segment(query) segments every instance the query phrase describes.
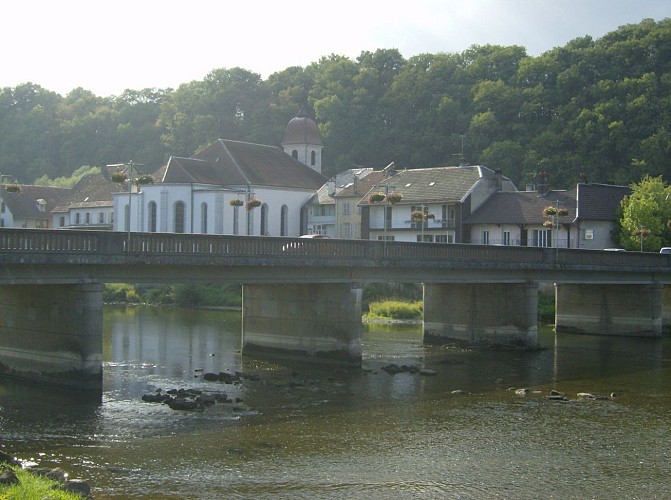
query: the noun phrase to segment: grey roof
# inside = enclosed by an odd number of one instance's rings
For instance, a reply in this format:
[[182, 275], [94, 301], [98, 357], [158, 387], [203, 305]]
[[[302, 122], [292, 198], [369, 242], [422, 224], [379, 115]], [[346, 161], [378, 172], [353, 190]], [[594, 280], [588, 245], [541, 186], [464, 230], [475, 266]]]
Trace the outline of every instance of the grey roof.
[[295, 159], [277, 147], [220, 139], [188, 158], [172, 157], [166, 168], [160, 181], [173, 183], [194, 182], [221, 185], [250, 185], [318, 190], [327, 179], [319, 173]]
[[320, 146], [322, 145], [319, 131], [316, 122], [308, 116], [302, 108], [298, 115], [291, 120], [286, 126], [284, 138], [282, 142], [283, 146], [308, 144]]
[[[496, 174], [487, 168], [478, 166], [462, 166], [458, 167], [439, 167], [403, 170], [388, 178], [381, 180], [371, 190], [383, 191], [386, 185], [388, 191], [402, 194], [403, 198], [400, 204], [458, 202], [462, 201], [479, 180], [485, 177], [494, 179]], [[368, 204], [367, 197], [363, 198], [360, 203]]]
[[578, 219], [611, 221], [616, 219], [617, 208], [621, 199], [631, 191], [627, 187], [596, 184], [580, 184], [568, 190], [553, 190], [543, 195], [535, 191], [517, 192], [498, 192], [494, 194], [480, 207], [464, 220], [466, 224], [541, 224], [546, 220], [542, 213], [544, 208], [548, 206], [558, 206], [567, 209], [569, 213], [564, 220], [568, 222]]
[[[34, 219], [51, 219], [50, 213], [63, 197], [67, 195], [70, 189], [66, 188], [50, 187], [46, 186], [20, 185], [18, 191], [7, 190], [7, 185], [2, 185], [2, 198], [5, 203], [15, 218]], [[37, 200], [44, 200], [44, 210], [40, 210], [41, 203]]]
[[596, 220], [614, 220], [621, 201], [624, 197], [631, 194], [631, 189], [626, 186], [609, 185], [589, 183], [577, 184], [578, 211], [577, 217], [581, 219]]
[[[343, 193], [347, 196], [353, 196], [353, 192], [356, 186], [362, 186], [361, 180], [365, 178], [374, 171], [372, 168], [362, 167], [355, 167], [357, 168], [348, 169], [338, 173], [319, 189], [314, 197], [311, 198], [310, 203], [331, 204], [335, 203], [335, 197], [339, 197]], [[365, 193], [371, 187], [365, 187]], [[362, 192], [358, 188], [356, 192]]]
[[124, 190], [123, 185], [113, 182], [110, 177], [112, 168], [109, 167], [98, 174], [90, 174], [83, 176], [61, 200], [53, 210], [55, 212], [66, 212], [71, 209], [82, 208], [97, 208], [104, 207], [109, 208], [113, 207], [113, 194]]

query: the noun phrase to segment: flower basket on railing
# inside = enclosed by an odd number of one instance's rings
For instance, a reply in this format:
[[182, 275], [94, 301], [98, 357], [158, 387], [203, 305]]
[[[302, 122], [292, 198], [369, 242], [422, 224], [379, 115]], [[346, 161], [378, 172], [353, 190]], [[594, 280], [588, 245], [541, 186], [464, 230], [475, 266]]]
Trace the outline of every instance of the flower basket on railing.
[[253, 209], [261, 206], [262, 205], [262, 201], [256, 198], [252, 198], [247, 201], [246, 205], [246, 209], [249, 211], [253, 210]]
[[19, 185], [20, 184], [14, 183], [10, 184], [6, 184], [4, 185], [7, 192], [8, 191], [9, 192], [20, 193], [21, 189]]
[[239, 199], [231, 199], [229, 202], [230, 205], [234, 207], [238, 207], [243, 206], [244, 203], [243, 200]]
[[392, 192], [387, 195], [386, 199], [387, 199], [389, 203], [394, 204], [399, 203], [403, 198], [402, 194], [393, 192]]
[[420, 222], [425, 220], [425, 213], [421, 211], [417, 210], [411, 213], [411, 220], [415, 222]]
[[125, 182], [128, 178], [125, 172], [116, 172], [111, 175], [111, 179], [113, 182], [121, 184], [121, 183]]
[[386, 196], [385, 195], [385, 194], [381, 192], [376, 192], [378, 193], [372, 193], [369, 197], [369, 202], [372, 203], [379, 203], [384, 201]]

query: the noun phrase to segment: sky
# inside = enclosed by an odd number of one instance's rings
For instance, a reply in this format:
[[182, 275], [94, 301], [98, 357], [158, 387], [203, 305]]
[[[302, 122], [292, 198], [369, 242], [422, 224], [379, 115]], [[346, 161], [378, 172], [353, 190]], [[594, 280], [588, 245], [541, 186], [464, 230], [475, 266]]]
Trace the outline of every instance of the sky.
[[648, 17], [658, 21], [671, 16], [671, 0], [415, 0], [408, 2], [393, 0], [245, 0], [236, 1], [216, 0], [34, 0], [29, 2], [5, 2], [0, 9], [0, 89], [30, 82], [65, 96], [73, 89], [81, 87], [99, 96], [119, 95], [126, 89], [171, 88], [203, 78], [214, 69], [240, 67], [260, 74], [263, 79], [290, 66], [306, 66], [332, 53], [356, 59], [362, 52], [397, 48], [406, 59], [421, 53], [459, 53], [474, 45], [521, 45], [534, 57], [586, 34], [595, 39], [626, 24], [635, 24]]

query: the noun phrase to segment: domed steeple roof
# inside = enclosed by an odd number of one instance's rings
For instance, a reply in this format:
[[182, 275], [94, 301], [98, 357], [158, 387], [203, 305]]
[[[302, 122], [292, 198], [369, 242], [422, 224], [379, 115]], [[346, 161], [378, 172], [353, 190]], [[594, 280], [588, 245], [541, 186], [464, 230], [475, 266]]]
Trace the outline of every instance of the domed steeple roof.
[[297, 116], [292, 119], [286, 126], [284, 138], [282, 144], [283, 146], [294, 145], [309, 145], [322, 146], [321, 139], [317, 124], [313, 119], [309, 117], [302, 107]]

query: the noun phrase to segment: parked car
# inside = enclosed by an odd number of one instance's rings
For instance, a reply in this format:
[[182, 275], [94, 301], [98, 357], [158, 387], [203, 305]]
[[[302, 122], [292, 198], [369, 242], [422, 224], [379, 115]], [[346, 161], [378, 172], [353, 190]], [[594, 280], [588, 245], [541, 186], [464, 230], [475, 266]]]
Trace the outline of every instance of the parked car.
[[330, 237], [326, 235], [320, 234], [307, 234], [305, 235], [300, 236], [300, 238], [320, 239], [329, 239]]
[[663, 254], [671, 254], [671, 247], [663, 247], [660, 249], [660, 253]]

